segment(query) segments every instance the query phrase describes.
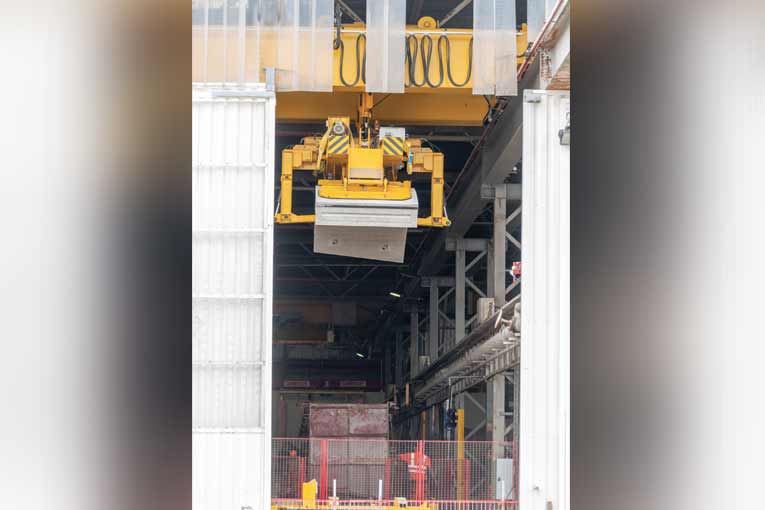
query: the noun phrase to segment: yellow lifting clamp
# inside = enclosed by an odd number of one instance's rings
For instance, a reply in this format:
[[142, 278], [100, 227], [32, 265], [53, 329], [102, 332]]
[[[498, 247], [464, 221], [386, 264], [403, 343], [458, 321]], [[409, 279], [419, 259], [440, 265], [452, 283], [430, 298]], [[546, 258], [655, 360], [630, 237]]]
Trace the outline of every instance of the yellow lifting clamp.
[[[315, 223], [314, 250], [318, 252], [394, 261], [403, 261], [406, 229], [418, 227], [448, 227], [450, 223], [444, 209], [444, 155], [424, 146], [421, 139], [407, 138], [404, 128], [382, 127], [373, 119], [374, 97], [372, 93], [361, 93], [359, 99], [354, 134], [349, 117], [327, 117], [325, 133], [320, 137], [305, 137], [300, 144], [282, 151], [280, 201], [274, 220], [278, 223]], [[318, 176], [314, 214], [295, 214], [293, 210], [293, 179], [295, 171], [309, 171]], [[418, 217], [419, 204], [410, 176], [416, 173], [430, 174], [430, 209], [428, 217]], [[367, 253], [358, 246], [367, 238], [379, 244], [379, 250]]]

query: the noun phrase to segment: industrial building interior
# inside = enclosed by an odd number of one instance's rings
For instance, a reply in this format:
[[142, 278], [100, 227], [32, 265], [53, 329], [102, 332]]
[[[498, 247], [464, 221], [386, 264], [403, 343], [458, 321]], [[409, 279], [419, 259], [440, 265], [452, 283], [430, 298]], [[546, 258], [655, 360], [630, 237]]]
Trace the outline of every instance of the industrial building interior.
[[[195, 44], [205, 61], [194, 68], [201, 83], [240, 81], [239, 90], [219, 92], [224, 101], [239, 101], [239, 97], [275, 98], [273, 254], [261, 274], [273, 277], [272, 314], [270, 360], [257, 361], [271, 368], [270, 423], [252, 430], [271, 438], [270, 497], [280, 508], [305, 508], [306, 501], [390, 500], [395, 507], [400, 496], [420, 505], [438, 499], [444, 505], [492, 501], [500, 508], [517, 504], [521, 378], [521, 295], [524, 264], [524, 153], [543, 150], [537, 174], [543, 176], [566, 158], [571, 133], [568, 113], [570, 8], [568, 1], [514, 0], [349, 0], [300, 2], [265, 1], [278, 7], [251, 17], [243, 5], [195, 10], [200, 29]], [[547, 229], [546, 215], [556, 218], [565, 180], [551, 187], [567, 169], [551, 178], [538, 177], [545, 210], [536, 221], [540, 254], [568, 220]], [[331, 66], [317, 64], [319, 57], [301, 58], [301, 50], [332, 30]], [[279, 56], [269, 69], [266, 56], [250, 67], [246, 60], [247, 36]], [[564, 277], [568, 267], [550, 254], [533, 271]], [[527, 115], [540, 115], [538, 145], [529, 147], [523, 126]], [[288, 25], [271, 40], [267, 28], [271, 13]], [[535, 292], [537, 299], [553, 299], [558, 288], [546, 283]], [[242, 88], [251, 72], [266, 86], [251, 93]], [[321, 9], [334, 19], [320, 33], [313, 29]], [[367, 59], [367, 46], [380, 52], [379, 38], [401, 41]], [[239, 295], [238, 299], [264, 299], [266, 321], [269, 293]], [[555, 323], [537, 310], [534, 322]], [[567, 237], [549, 251], [567, 251]], [[545, 363], [544, 344], [540, 340], [537, 358]], [[543, 448], [524, 450], [543, 456]], [[223, 23], [221, 32], [207, 27]]]
[[[312, 224], [277, 224], [274, 236], [274, 361], [272, 431], [278, 437], [307, 437], [306, 403], [393, 403], [392, 439], [447, 439], [445, 415], [450, 405], [464, 409], [466, 439], [493, 440], [491, 417], [486, 414], [488, 382], [474, 366], [469, 373], [457, 372], [438, 383], [439, 391], [429, 399], [422, 399], [416, 390], [442, 366], [461, 357], [454, 347], [478, 328], [478, 299], [503, 294], [493, 291], [492, 245], [496, 215], [507, 217], [504, 284], [506, 301], [518, 297], [520, 278], [512, 273], [512, 262], [520, 262], [521, 219], [520, 214], [520, 183], [523, 163], [503, 151], [518, 128], [519, 98], [476, 97], [467, 93], [439, 94], [426, 90], [393, 98], [375, 95], [375, 116], [382, 123], [405, 128], [407, 137], [420, 137], [445, 156], [444, 191], [451, 227], [443, 230], [415, 228], [408, 231], [404, 261], [400, 263], [314, 253]], [[324, 119], [331, 115], [354, 115], [359, 92], [332, 92], [333, 98], [310, 99], [318, 93], [285, 92], [277, 94], [276, 165], [278, 183], [282, 150], [325, 131]], [[415, 25], [425, 15], [440, 21], [463, 1], [408, 1], [407, 24]], [[306, 172], [295, 178], [292, 208], [300, 215], [313, 211], [316, 177]], [[512, 373], [515, 361], [503, 368], [501, 396], [508, 414], [505, 439], [511, 436], [514, 386]], [[473, 27], [472, 8], [462, 8], [442, 26], [450, 28]], [[423, 204], [429, 201], [428, 177], [413, 173], [412, 182]], [[420, 102], [423, 95], [460, 105], [459, 119], [451, 115], [450, 108]], [[349, 0], [343, 3], [364, 20], [365, 0]], [[490, 199], [484, 187], [505, 186], [507, 198]], [[525, 25], [525, 0], [517, 2], [517, 28]], [[449, 384], [459, 381], [465, 387], [449, 402]], [[464, 314], [456, 316], [457, 292], [464, 293]], [[314, 118], [292, 119], [293, 110], [308, 111]], [[354, 23], [353, 15], [343, 10], [343, 23]], [[455, 239], [467, 240], [465, 250], [457, 249]], [[317, 101], [310, 110], [302, 107], [301, 101]], [[353, 77], [354, 61], [344, 71]], [[340, 105], [340, 111], [328, 108], [327, 104]], [[506, 210], [494, 214], [497, 203]], [[438, 343], [429, 341], [435, 331]]]

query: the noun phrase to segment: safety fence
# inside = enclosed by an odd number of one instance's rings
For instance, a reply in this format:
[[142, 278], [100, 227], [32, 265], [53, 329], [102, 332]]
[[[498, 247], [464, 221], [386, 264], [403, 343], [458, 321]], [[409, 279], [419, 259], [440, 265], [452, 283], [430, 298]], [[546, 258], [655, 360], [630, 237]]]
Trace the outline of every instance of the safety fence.
[[290, 503], [301, 501], [303, 484], [315, 479], [318, 485], [317, 500], [326, 502], [330, 507], [339, 505], [347, 508], [350, 503], [374, 503], [378, 508], [399, 498], [405, 498], [409, 507], [427, 503], [429, 507], [441, 510], [487, 510], [514, 507], [516, 502], [516, 476], [514, 448], [512, 442], [464, 441], [410, 441], [367, 439], [301, 439], [274, 439], [272, 450], [272, 497], [274, 505], [290, 508]]
[[348, 500], [342, 501], [331, 498], [327, 500], [317, 500], [307, 505], [305, 501], [292, 499], [272, 499], [272, 510], [304, 510], [308, 509], [317, 510], [396, 510], [400, 509], [413, 510], [518, 510], [517, 501], [511, 500], [464, 501], [450, 500], [432, 500], [416, 502], [404, 499], [392, 500]]

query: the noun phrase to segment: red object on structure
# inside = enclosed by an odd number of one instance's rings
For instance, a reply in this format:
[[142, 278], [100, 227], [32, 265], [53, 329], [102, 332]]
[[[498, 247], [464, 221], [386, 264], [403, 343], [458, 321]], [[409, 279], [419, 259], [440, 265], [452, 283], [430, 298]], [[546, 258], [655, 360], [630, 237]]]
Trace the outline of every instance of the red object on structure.
[[427, 469], [431, 467], [431, 463], [430, 459], [424, 452], [424, 443], [419, 441], [417, 447], [416, 452], [405, 453], [398, 455], [402, 461], [406, 462], [410, 480], [415, 481], [415, 493], [412, 499], [420, 501], [425, 500], [425, 482], [427, 479]]
[[520, 261], [516, 261], [512, 263], [511, 273], [514, 279], [520, 277], [521, 275], [521, 263]]

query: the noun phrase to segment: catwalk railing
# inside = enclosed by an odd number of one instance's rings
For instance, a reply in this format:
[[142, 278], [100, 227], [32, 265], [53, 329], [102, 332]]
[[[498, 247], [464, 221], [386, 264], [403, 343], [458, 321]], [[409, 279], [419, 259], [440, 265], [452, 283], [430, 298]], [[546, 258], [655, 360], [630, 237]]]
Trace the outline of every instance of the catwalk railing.
[[302, 500], [302, 484], [316, 479], [318, 486], [317, 499], [331, 507], [364, 504], [384, 505], [398, 498], [405, 498], [409, 507], [426, 503], [437, 509], [483, 510], [507, 508], [514, 508], [516, 504], [516, 481], [515, 450], [511, 442], [464, 441], [408, 441], [365, 439], [302, 439], [274, 439], [272, 449], [272, 499], [274, 505], [284, 508], [291, 508]]

